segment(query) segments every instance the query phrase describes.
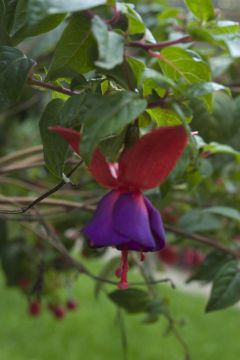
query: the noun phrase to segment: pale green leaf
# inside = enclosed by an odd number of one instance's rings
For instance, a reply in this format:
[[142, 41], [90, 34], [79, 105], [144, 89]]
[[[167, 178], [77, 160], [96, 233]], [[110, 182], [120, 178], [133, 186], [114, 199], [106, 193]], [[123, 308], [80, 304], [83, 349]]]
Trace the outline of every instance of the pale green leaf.
[[123, 63], [124, 45], [124, 37], [118, 34], [113, 31], [109, 31], [106, 24], [96, 15], [92, 20], [92, 30], [95, 38], [97, 42], [98, 46], [99, 57], [97, 61], [96, 60], [94, 64], [104, 69], [112, 69], [117, 65]]
[[214, 10], [212, 2], [212, 0], [185, 0], [186, 4], [191, 12], [193, 13], [195, 17], [202, 21], [206, 21], [210, 20], [214, 18]]

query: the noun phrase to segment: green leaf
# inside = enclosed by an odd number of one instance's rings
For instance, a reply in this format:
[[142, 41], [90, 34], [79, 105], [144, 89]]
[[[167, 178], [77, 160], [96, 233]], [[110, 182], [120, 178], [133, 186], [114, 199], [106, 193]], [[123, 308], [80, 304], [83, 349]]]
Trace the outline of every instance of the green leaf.
[[[162, 50], [161, 55], [160, 65], [164, 74], [171, 79], [179, 83], [179, 90], [182, 91], [182, 87], [185, 88], [190, 85], [205, 82], [209, 82], [211, 79], [211, 71], [209, 65], [202, 60], [199, 55], [191, 51], [185, 50], [179, 47], [168, 47]], [[212, 98], [211, 94], [204, 95], [202, 98], [208, 108], [211, 108], [212, 102]]]
[[0, 256], [1, 258], [3, 254], [2, 251], [4, 247], [8, 240], [8, 236], [7, 221], [3, 219], [0, 219]]
[[213, 82], [201, 82], [203, 83], [194, 84], [188, 87], [185, 94], [187, 96], [195, 98], [196, 97], [201, 97], [205, 95], [210, 94], [217, 91], [224, 91], [229, 95], [231, 96], [231, 90], [227, 87], [221, 84]]
[[112, 69], [117, 65], [123, 63], [124, 45], [124, 37], [118, 34], [113, 31], [109, 31], [107, 25], [96, 15], [92, 20], [92, 30], [95, 38], [97, 42], [98, 46], [99, 57], [97, 61], [96, 60], [94, 64], [104, 69]]
[[57, 45], [54, 53], [53, 58], [47, 77], [47, 79], [53, 79], [57, 77], [61, 77], [62, 71], [64, 69], [70, 69], [80, 74], [88, 72], [94, 68], [94, 61], [96, 58], [96, 45], [93, 37], [91, 31], [91, 23], [88, 17], [81, 14], [76, 14], [71, 17], [68, 25], [65, 29]]
[[102, 96], [90, 93], [83, 93], [81, 94], [72, 96], [65, 102], [60, 115], [60, 122], [59, 122], [62, 126], [72, 128], [81, 126], [84, 123], [86, 116], [91, 108], [93, 107], [93, 104]]
[[210, 296], [210, 299], [207, 305], [206, 310], [207, 312], [221, 309], [226, 308], [236, 303], [240, 300], [240, 271], [238, 261], [232, 260], [224, 265], [218, 272], [214, 280], [213, 285]]
[[142, 76], [145, 69], [145, 65], [143, 61], [140, 60], [133, 57], [129, 57], [128, 56], [127, 61], [133, 73], [136, 80], [137, 85], [139, 86], [141, 82]]
[[[156, 108], [152, 108], [145, 110], [158, 125], [159, 126], [182, 125], [182, 121], [177, 113], [172, 109], [163, 108], [159, 107], [154, 107]], [[185, 119], [187, 120], [185, 121], [190, 122], [191, 118], [192, 117], [189, 117]]]
[[238, 161], [240, 161], [240, 152], [238, 151], [237, 151], [230, 146], [229, 145], [221, 144], [214, 142], [210, 142], [212, 143], [206, 144], [202, 147], [204, 151], [208, 151], [212, 153], [213, 154], [217, 154], [219, 153], [231, 155], [235, 156]]
[[213, 215], [204, 213], [201, 209], [195, 209], [193, 210], [188, 212], [182, 216], [180, 220], [178, 225], [188, 231], [193, 232], [205, 232], [219, 229], [221, 225], [220, 221]]
[[63, 0], [28, 0], [29, 4], [30, 2], [34, 9], [34, 7], [41, 6], [41, 10], [46, 14], [57, 14], [61, 13], [74, 12], [86, 10], [94, 7], [106, 4], [107, 0], [67, 0], [69, 1]]
[[140, 15], [135, 11], [134, 6], [133, 4], [125, 3], [118, 3], [119, 8], [121, 12], [121, 13], [125, 14], [128, 20], [128, 32], [130, 35], [135, 34], [145, 33], [145, 25]]
[[158, 95], [159, 93], [159, 96], [162, 96], [164, 92], [164, 89], [169, 89], [167, 88], [171, 87], [175, 90], [176, 86], [175, 82], [171, 80], [172, 79], [168, 77], [155, 70], [148, 68], [146, 68], [143, 73], [142, 76], [141, 81], [143, 88], [144, 94], [148, 95], [152, 93], [152, 90], [155, 90]]
[[143, 322], [146, 323], [150, 323], [148, 324], [154, 323], [157, 321], [158, 321], [160, 315], [164, 313], [166, 313], [166, 304], [163, 300], [157, 299], [156, 300], [152, 300], [147, 306], [146, 313], [147, 311], [147, 315], [144, 319]]
[[109, 96], [104, 96], [95, 101], [92, 107], [85, 115], [84, 126], [81, 144], [81, 153], [87, 162], [89, 162], [93, 151], [100, 141], [111, 135], [117, 134], [128, 124], [134, 120], [145, 110], [147, 103], [145, 100], [139, 98], [135, 93], [127, 91], [119, 92]]
[[119, 154], [119, 153], [122, 148], [125, 141], [126, 135], [126, 130], [124, 129], [120, 134], [110, 137], [102, 141], [99, 145], [100, 148], [102, 153], [107, 160], [112, 163], [117, 161]]
[[208, 254], [195, 273], [189, 278], [187, 282], [189, 282], [197, 280], [197, 281], [210, 282], [214, 279], [217, 273], [223, 265], [230, 261], [232, 259], [231, 255], [225, 254], [224, 252], [216, 251], [212, 251], [212, 252]]
[[62, 178], [63, 172], [64, 162], [67, 154], [68, 144], [57, 134], [49, 130], [49, 126], [59, 125], [60, 121], [60, 113], [64, 103], [61, 99], [53, 99], [47, 106], [44, 111], [40, 120], [39, 127], [43, 145], [44, 157], [45, 163], [47, 167], [55, 177]]
[[188, 85], [198, 83], [205, 81], [209, 81], [211, 77], [211, 73], [209, 65], [202, 60], [197, 54], [191, 51], [185, 50], [179, 47], [173, 46], [166, 48], [162, 50], [161, 55], [160, 65], [165, 75], [171, 79], [175, 81], [182, 80]]
[[66, 13], [71, 12], [75, 12], [79, 11], [86, 10], [93, 7], [105, 4], [107, 0], [90, 0], [86, 1], [82, 0], [67, 0], [69, 1], [61, 0], [19, 0], [17, 5], [14, 22], [14, 25], [11, 33], [17, 41], [21, 41], [23, 39], [28, 36], [34, 36], [41, 33], [46, 32], [56, 27], [65, 17]]
[[4, 1], [2, 0], [0, 0], [0, 44], [3, 45], [11, 45], [11, 41], [7, 31], [6, 16], [6, 6]]
[[132, 313], [137, 313], [146, 312], [146, 311], [151, 300], [149, 294], [145, 291], [139, 289], [131, 288], [132, 289], [120, 290], [116, 290], [108, 294], [108, 296], [114, 303], [120, 307], [124, 308], [127, 312]]
[[48, 8], [46, 2], [48, 1], [34, 0], [19, 0], [16, 7], [13, 25], [10, 34], [12, 36], [14, 43], [18, 43], [23, 40], [27, 37], [31, 36], [35, 36], [45, 32], [47, 32], [56, 27], [61, 23], [65, 16], [65, 14], [59, 14], [51, 13]]
[[224, 216], [225, 217], [229, 218], [238, 222], [240, 222], [240, 211], [239, 211], [236, 209], [230, 207], [222, 206], [215, 206], [202, 210], [206, 213], [211, 213]]
[[205, 1], [199, 0], [185, 0], [186, 4], [191, 12], [193, 13], [195, 17], [202, 21], [206, 21], [210, 20], [214, 18], [214, 9], [212, 4], [212, 0], [203, 0]]
[[0, 44], [5, 45], [11, 45], [12, 42], [9, 33], [11, 29], [13, 21], [15, 9], [17, 4], [17, 0], [0, 0]]
[[0, 111], [8, 108], [16, 102], [20, 96], [30, 70], [34, 64], [34, 61], [25, 56], [20, 50], [13, 48], [5, 46], [0, 46]]

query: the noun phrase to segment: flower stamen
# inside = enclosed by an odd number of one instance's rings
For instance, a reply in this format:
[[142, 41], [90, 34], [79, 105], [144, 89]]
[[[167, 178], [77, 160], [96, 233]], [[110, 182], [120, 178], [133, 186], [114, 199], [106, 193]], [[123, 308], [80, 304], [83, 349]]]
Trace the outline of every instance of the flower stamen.
[[129, 267], [128, 266], [128, 248], [126, 244], [121, 251], [122, 255], [122, 258], [121, 269], [118, 269], [122, 271], [117, 273], [120, 275], [120, 281], [118, 284], [118, 288], [121, 289], [126, 289], [128, 288], [128, 284], [127, 275]]

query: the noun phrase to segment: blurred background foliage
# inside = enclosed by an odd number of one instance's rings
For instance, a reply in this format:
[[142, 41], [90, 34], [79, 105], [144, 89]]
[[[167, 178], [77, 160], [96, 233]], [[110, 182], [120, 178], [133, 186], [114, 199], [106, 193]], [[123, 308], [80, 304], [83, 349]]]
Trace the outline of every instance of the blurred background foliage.
[[[85, 355], [89, 360], [100, 359], [123, 358], [116, 349], [121, 345], [125, 353], [129, 343], [129, 358], [150, 359], [180, 359], [179, 348], [183, 348], [186, 359], [201, 359], [235, 360], [239, 356], [240, 348], [233, 335], [237, 331], [239, 310], [232, 309], [206, 316], [203, 312], [208, 298], [181, 292], [159, 284], [155, 299], [149, 298], [149, 289], [138, 288], [124, 296], [114, 294], [114, 286], [90, 279], [78, 273], [72, 262], [43, 239], [42, 232], [44, 224], [37, 225], [39, 218], [38, 209], [25, 214], [0, 214], [1, 298], [0, 314], [5, 324], [0, 333], [1, 359], [63, 359], [67, 356], [72, 360]], [[170, 116], [163, 105], [162, 113], [150, 108], [139, 118], [140, 130], [144, 133], [152, 121], [158, 125], [165, 125], [164, 121], [178, 121], [181, 114], [190, 121], [191, 131], [197, 131], [194, 141], [188, 148], [167, 181], [159, 188], [148, 191], [148, 195], [162, 215], [168, 235], [168, 246], [161, 254], [148, 255], [143, 266], [133, 257], [131, 264], [131, 281], [142, 281], [142, 271], [156, 278], [167, 276], [170, 267], [174, 269], [173, 277], [180, 275], [182, 284], [185, 280], [214, 284], [207, 310], [215, 310], [227, 307], [240, 301], [240, 281], [238, 273], [238, 263], [230, 253], [239, 250], [240, 230], [240, 122], [239, 23], [217, 24], [213, 22], [198, 22], [181, 1], [133, 1], [145, 24], [158, 42], [177, 38], [181, 34], [190, 34], [194, 40], [190, 47], [211, 67], [212, 82], [226, 86], [209, 90], [206, 86], [187, 89], [180, 84], [174, 95], [182, 107]], [[20, 98], [10, 107], [0, 112], [0, 196], [1, 210], [15, 209], [27, 205], [39, 195], [56, 185], [58, 180], [44, 164], [39, 127], [39, 119], [49, 101], [57, 98], [66, 101], [68, 96], [57, 92], [25, 84]], [[42, 216], [48, 221], [51, 234], [59, 239], [73, 257], [104, 278], [113, 279], [118, 260], [114, 251], [92, 250], [78, 231], [91, 218], [93, 208], [104, 192], [82, 166], [70, 177], [72, 181], [39, 205]], [[48, 73], [56, 45], [66, 25], [66, 19], [52, 30], [37, 36], [29, 37], [20, 32], [17, 48], [37, 63], [34, 69], [34, 78], [42, 81]], [[156, 73], [146, 81], [142, 93], [153, 103], [165, 93], [166, 84], [157, 78], [157, 65], [154, 58], [150, 58], [131, 47], [128, 55], [144, 63]], [[55, 86], [70, 86], [74, 89], [100, 93], [105, 91], [102, 78], [74, 74], [71, 84], [68, 78], [53, 78], [50, 82]], [[225, 18], [239, 21], [240, 7], [237, 1], [215, 1], [214, 5], [218, 23]], [[115, 73], [114, 81], [107, 84], [107, 89], [123, 83], [117, 69], [104, 72], [108, 80]], [[230, 252], [209, 248], [203, 241], [211, 238]], [[113, 156], [116, 143], [101, 144], [107, 156]], [[79, 160], [69, 152], [65, 173]], [[43, 313], [36, 323], [26, 317], [26, 308], [32, 317]], [[128, 316], [125, 325], [123, 315], [125, 310], [138, 316]], [[120, 32], [126, 28], [127, 19], [120, 20]], [[112, 12], [100, 7], [99, 14], [106, 16]], [[171, 337], [164, 339], [161, 335], [172, 331], [176, 338]], [[53, 321], [64, 317], [68, 310], [69, 314], [62, 324]], [[171, 75], [169, 69], [162, 67], [164, 74]], [[133, 34], [132, 41], [139, 40], [138, 34]], [[138, 68], [135, 63], [134, 74], [137, 78]], [[152, 324], [151, 328], [143, 326], [142, 322]], [[94, 291], [99, 296], [98, 303], [94, 298]], [[188, 44], [182, 44], [183, 49], [189, 49]], [[211, 101], [205, 97], [213, 93]], [[79, 311], [71, 313], [79, 305]], [[187, 97], [181, 102], [183, 94]], [[47, 313], [53, 314], [54, 320]]]

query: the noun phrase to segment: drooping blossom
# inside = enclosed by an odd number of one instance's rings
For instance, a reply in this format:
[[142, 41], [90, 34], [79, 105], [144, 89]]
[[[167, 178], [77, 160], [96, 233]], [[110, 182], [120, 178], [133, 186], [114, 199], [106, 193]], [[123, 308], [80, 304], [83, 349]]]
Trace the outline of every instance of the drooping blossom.
[[[156, 129], [140, 138], [135, 144], [125, 149], [120, 156], [118, 163], [108, 163], [98, 148], [94, 151], [89, 170], [98, 183], [111, 189], [100, 201], [90, 223], [81, 230], [87, 236], [91, 247], [100, 247], [113, 246], [122, 251], [122, 263], [116, 274], [121, 278], [119, 288], [128, 288], [127, 278], [128, 266], [128, 251], [150, 252], [162, 249], [165, 244], [165, 235], [163, 223], [159, 212], [143, 194], [144, 191], [155, 187], [164, 181], [183, 152], [187, 142], [187, 135], [183, 126], [169, 126]], [[80, 133], [71, 129], [56, 126], [49, 129], [60, 134], [69, 144], [75, 152], [79, 153]]]

